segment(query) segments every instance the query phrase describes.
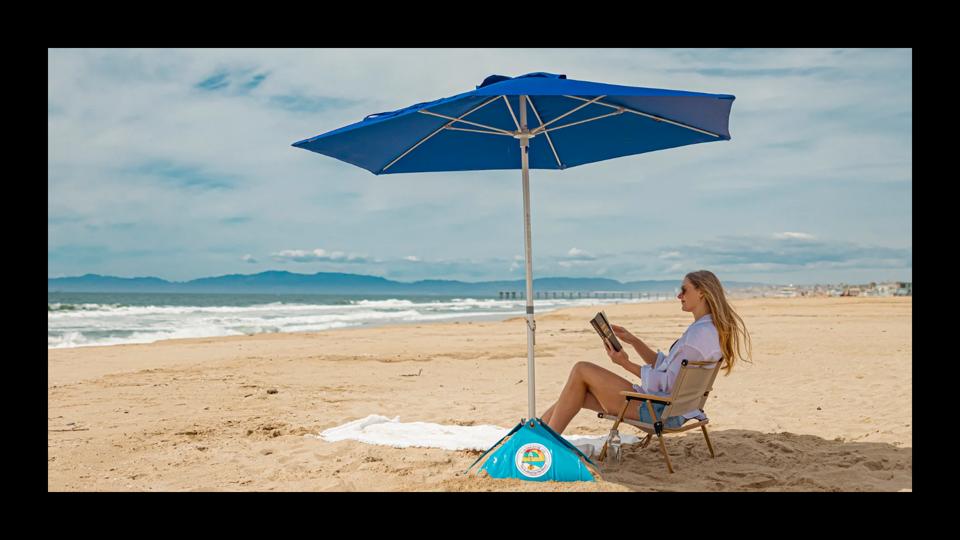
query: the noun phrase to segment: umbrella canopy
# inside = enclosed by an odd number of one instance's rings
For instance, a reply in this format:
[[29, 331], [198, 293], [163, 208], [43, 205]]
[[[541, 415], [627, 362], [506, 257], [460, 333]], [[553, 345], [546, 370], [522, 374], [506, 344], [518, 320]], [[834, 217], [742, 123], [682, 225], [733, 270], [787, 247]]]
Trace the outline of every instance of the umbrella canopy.
[[500, 75], [489, 75], [475, 90], [398, 110], [369, 115], [361, 121], [293, 144], [299, 147], [350, 163], [378, 175], [414, 172], [521, 169], [523, 182], [526, 274], [526, 304], [528, 360], [528, 418], [535, 419], [534, 368], [535, 325], [533, 303], [530, 220], [529, 169], [563, 169], [607, 159], [699, 143], [730, 139], [728, 120], [734, 96], [615, 85], [567, 79], [565, 75], [533, 73], [513, 78]]
[[521, 169], [521, 153], [519, 144], [521, 96], [525, 96], [530, 136], [529, 169], [563, 169], [613, 158], [699, 143], [730, 139], [728, 119], [734, 96], [614, 85], [567, 79], [565, 75], [532, 73], [514, 78], [497, 75], [488, 76], [475, 90], [394, 111], [371, 114], [361, 121], [293, 144], [358, 166], [379, 175], [412, 172]]

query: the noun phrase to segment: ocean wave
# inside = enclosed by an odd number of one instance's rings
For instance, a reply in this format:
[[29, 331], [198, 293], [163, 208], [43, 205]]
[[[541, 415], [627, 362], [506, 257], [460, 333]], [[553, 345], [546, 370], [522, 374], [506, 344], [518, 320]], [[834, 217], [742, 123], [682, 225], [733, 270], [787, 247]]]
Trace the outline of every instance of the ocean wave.
[[353, 301], [349, 304], [296, 304], [277, 302], [247, 306], [133, 306], [118, 304], [48, 304], [48, 319], [95, 318], [105, 315], [132, 316], [169, 315], [251, 313], [279, 311], [319, 312], [338, 312], [367, 309], [403, 309], [416, 308], [430, 310], [445, 310], [464, 311], [472, 309], [491, 309], [523, 306], [523, 301], [479, 300], [413, 302], [408, 300], [388, 299], [390, 300], [365, 300]]
[[[524, 314], [525, 301], [465, 298], [419, 302], [395, 298], [383, 300], [357, 300], [347, 304], [301, 304], [277, 302], [247, 306], [133, 306], [118, 304], [66, 304], [48, 303], [48, 349], [91, 346], [142, 343], [151, 343], [159, 340], [268, 333], [313, 332], [339, 328], [398, 323], [409, 323], [478, 318], [506, 318]], [[535, 300], [538, 314], [571, 306], [639, 302], [641, 299], [563, 299]]]
[[80, 304], [58, 303], [48, 303], [48, 312], [63, 312], [86, 311], [103, 311], [125, 307], [121, 304], [102, 304], [90, 303]]

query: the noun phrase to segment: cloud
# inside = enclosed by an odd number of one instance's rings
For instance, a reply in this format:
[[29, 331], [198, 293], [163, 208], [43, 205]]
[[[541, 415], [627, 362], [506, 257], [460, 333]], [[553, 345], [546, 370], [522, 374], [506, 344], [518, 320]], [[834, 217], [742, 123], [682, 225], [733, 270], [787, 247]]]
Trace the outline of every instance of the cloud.
[[567, 255], [568, 259], [578, 261], [591, 261], [596, 260], [596, 257], [590, 253], [586, 251], [573, 247], [568, 251]]
[[227, 79], [229, 74], [225, 72], [221, 72], [210, 77], [196, 84], [195, 87], [203, 90], [212, 91], [227, 87], [230, 83]]
[[251, 264], [259, 262], [252, 256], [253, 255], [247, 254], [243, 256], [241, 260], [247, 263], [251, 263]]
[[372, 261], [370, 259], [362, 255], [337, 251], [328, 252], [320, 247], [311, 251], [305, 250], [284, 250], [272, 254], [273, 259], [280, 262], [287, 262], [291, 261], [304, 263], [311, 262], [333, 262], [356, 263], [367, 263]]
[[169, 186], [194, 190], [228, 190], [236, 187], [236, 179], [228, 175], [220, 174], [207, 170], [203, 167], [166, 160], [151, 160], [120, 171], [123, 173], [157, 180], [163, 184]]
[[591, 265], [598, 259], [595, 255], [579, 248], [573, 247], [566, 254], [565, 258], [557, 260], [556, 263], [560, 268], [569, 269], [584, 266]]
[[216, 92], [221, 91], [228, 92], [234, 95], [242, 95], [250, 92], [262, 84], [266, 79], [268, 75], [265, 73], [256, 73], [251, 75], [254, 69], [249, 68], [231, 71], [225, 69], [219, 70], [194, 85], [194, 88], [208, 92]]
[[778, 239], [791, 239], [808, 240], [812, 240], [816, 237], [810, 234], [799, 232], [785, 232], [781, 233], [775, 233], [774, 237]]
[[703, 242], [682, 247], [684, 256], [670, 266], [669, 270], [698, 267], [715, 267], [731, 272], [753, 273], [760, 271], [790, 271], [856, 268], [872, 268], [881, 269], [896, 268], [909, 269], [912, 265], [911, 249], [895, 248], [845, 241], [821, 241], [806, 233], [782, 233], [769, 237], [753, 235], [722, 236]]
[[293, 95], [272, 95], [267, 98], [267, 104], [278, 108], [297, 113], [318, 113], [326, 110], [351, 107], [357, 105], [360, 101], [340, 98], [321, 96], [306, 96], [297, 94]]
[[419, 262], [422, 260], [417, 257], [418, 256], [416, 256], [412, 255], [403, 257], [403, 261], [404, 260], [412, 262]]

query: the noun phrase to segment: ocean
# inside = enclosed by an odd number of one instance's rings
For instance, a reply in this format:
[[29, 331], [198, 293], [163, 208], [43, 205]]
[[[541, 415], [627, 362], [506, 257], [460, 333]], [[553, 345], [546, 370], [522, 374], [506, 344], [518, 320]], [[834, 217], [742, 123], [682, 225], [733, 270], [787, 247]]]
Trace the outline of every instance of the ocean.
[[[125, 293], [60, 293], [48, 292], [48, 349], [155, 342], [159, 340], [285, 332], [313, 332], [339, 328], [370, 326], [388, 324], [462, 320], [500, 320], [525, 314], [524, 299], [467, 298], [436, 296], [361, 296], [290, 294], [185, 294]], [[655, 298], [535, 299], [536, 313], [543, 313], [564, 307], [651, 301]]]

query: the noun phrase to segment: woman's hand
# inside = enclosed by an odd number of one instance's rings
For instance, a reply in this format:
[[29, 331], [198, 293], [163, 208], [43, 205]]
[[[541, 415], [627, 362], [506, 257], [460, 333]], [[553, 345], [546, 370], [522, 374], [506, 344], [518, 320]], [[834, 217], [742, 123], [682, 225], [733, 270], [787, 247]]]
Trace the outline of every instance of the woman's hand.
[[629, 357], [625, 349], [622, 349], [618, 352], [612, 349], [610, 345], [604, 340], [604, 345], [606, 349], [608, 355], [615, 364], [622, 366], [626, 366], [629, 359]]
[[611, 328], [618, 339], [622, 342], [633, 345], [639, 340], [633, 334], [628, 331], [623, 327], [618, 325], [610, 324]]

